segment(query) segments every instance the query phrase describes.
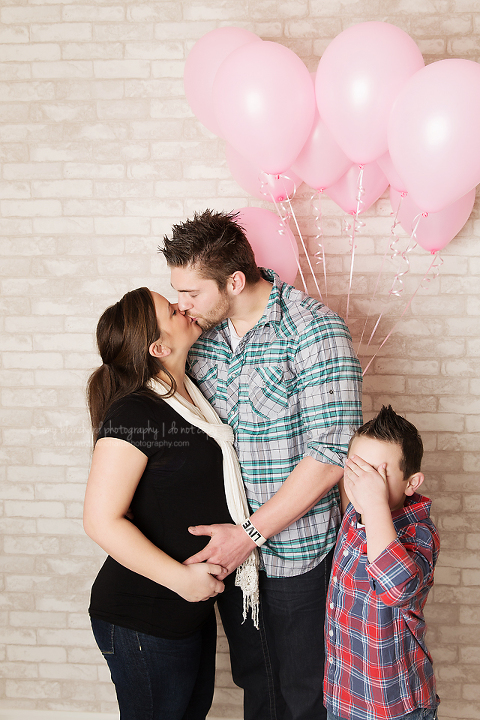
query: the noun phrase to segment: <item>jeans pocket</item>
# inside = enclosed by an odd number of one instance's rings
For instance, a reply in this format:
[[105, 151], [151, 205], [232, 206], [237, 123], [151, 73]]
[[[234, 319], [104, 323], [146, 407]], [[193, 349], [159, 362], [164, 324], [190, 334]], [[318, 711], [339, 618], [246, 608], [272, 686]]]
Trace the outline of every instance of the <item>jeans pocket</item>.
[[92, 630], [97, 644], [103, 655], [114, 655], [114, 637], [115, 625], [96, 618], [91, 618]]

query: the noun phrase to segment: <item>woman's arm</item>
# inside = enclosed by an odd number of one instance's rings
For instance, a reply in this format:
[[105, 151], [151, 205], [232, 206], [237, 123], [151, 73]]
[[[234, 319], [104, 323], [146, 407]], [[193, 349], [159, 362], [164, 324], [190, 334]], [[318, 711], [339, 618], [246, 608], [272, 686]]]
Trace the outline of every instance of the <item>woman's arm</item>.
[[187, 566], [178, 562], [158, 548], [142, 534], [140, 530], [125, 517], [140, 479], [147, 464], [147, 457], [137, 448], [128, 442], [115, 438], [102, 438], [96, 443], [86, 490], [84, 509], [84, 531], [103, 549], [120, 564], [172, 590], [188, 601], [193, 602], [207, 599], [223, 591], [225, 585], [213, 576], [222, 572], [222, 567], [208, 563], [199, 563]]

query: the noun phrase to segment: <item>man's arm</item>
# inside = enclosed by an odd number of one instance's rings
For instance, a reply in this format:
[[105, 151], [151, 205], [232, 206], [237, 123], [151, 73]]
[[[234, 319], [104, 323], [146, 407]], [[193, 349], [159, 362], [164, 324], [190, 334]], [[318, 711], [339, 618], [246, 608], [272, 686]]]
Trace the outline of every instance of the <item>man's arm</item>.
[[[295, 359], [297, 390], [305, 439], [305, 455], [286, 479], [280, 488], [250, 519], [259, 532], [269, 539], [306, 514], [343, 477], [343, 461], [351, 435], [361, 422], [361, 368], [352, 346], [348, 329], [342, 319], [335, 315], [329, 315], [321, 319], [314, 319], [299, 339]], [[255, 545], [240, 526], [226, 525], [212, 525], [193, 528], [193, 534], [211, 536], [211, 540], [201, 553], [189, 558], [186, 562], [204, 560], [214, 557], [223, 559], [219, 563], [230, 572], [246, 558]]]
[[[260, 507], [250, 518], [256, 529], [266, 538], [272, 537], [306, 514], [339, 480], [343, 474], [343, 467], [319, 462], [310, 457], [304, 457], [288, 477], [276, 494]], [[240, 525], [219, 524], [206, 526], [197, 526], [188, 530], [194, 535], [207, 535], [212, 538], [204, 549], [187, 560], [187, 564], [206, 561], [220, 565], [225, 568], [226, 572], [217, 576], [220, 580], [241, 564], [256, 546]]]

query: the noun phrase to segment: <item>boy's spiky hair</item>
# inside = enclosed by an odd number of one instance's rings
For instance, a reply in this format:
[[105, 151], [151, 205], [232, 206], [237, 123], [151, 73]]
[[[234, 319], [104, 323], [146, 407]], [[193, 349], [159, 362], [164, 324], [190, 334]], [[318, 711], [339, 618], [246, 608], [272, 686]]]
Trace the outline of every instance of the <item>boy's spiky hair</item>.
[[400, 462], [400, 469], [403, 473], [405, 480], [420, 471], [423, 454], [423, 444], [420, 436], [415, 426], [397, 413], [389, 406], [383, 406], [377, 416], [360, 427], [353, 436], [350, 442], [350, 447], [353, 440], [358, 437], [370, 437], [385, 442], [397, 444], [401, 447], [402, 455]]

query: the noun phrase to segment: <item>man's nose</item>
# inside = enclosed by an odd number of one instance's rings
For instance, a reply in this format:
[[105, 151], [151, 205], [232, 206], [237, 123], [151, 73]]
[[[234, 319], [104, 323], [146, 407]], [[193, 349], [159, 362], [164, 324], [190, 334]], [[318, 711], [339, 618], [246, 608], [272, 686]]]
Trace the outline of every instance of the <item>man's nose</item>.
[[177, 303], [178, 308], [181, 312], [185, 312], [187, 310], [192, 307], [192, 303], [186, 298], [179, 295], [178, 298], [178, 305]]

